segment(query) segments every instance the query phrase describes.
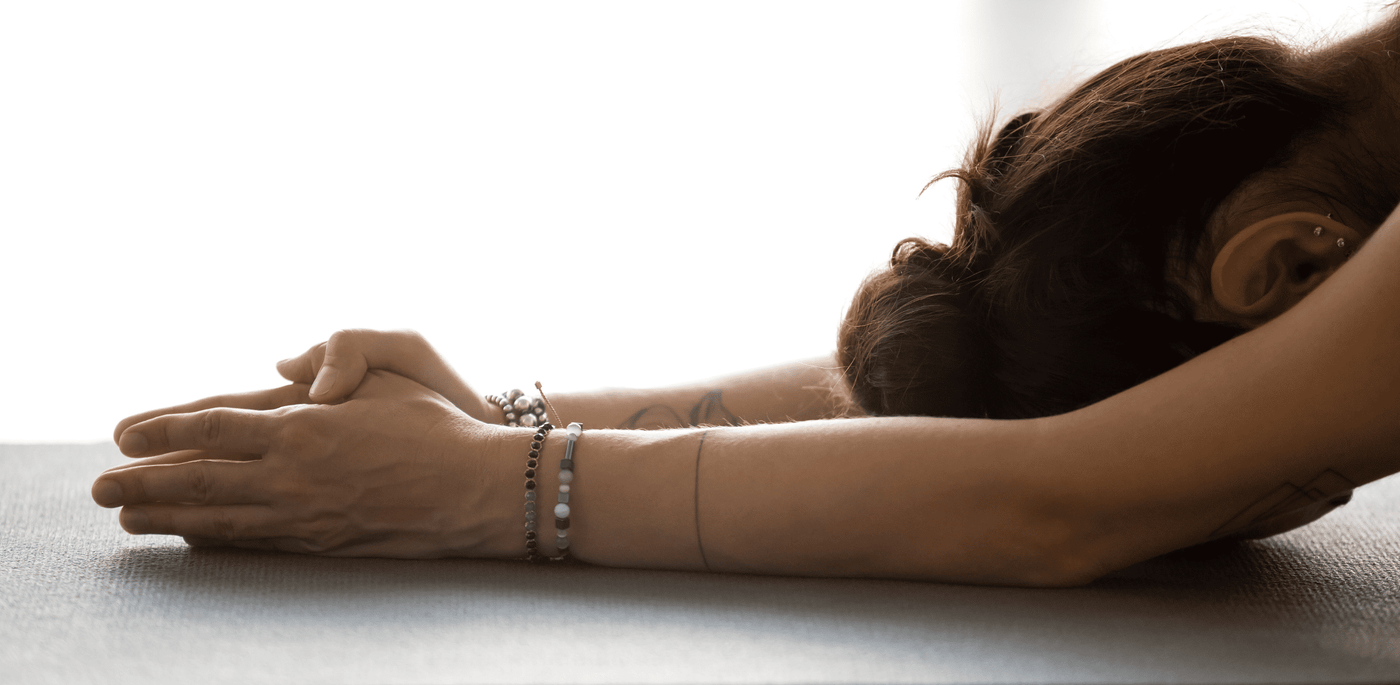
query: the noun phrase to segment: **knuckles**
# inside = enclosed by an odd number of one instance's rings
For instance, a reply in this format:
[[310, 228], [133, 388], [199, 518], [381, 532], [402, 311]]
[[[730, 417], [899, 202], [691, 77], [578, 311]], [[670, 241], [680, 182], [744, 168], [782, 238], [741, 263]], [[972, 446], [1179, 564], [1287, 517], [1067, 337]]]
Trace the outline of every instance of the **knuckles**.
[[201, 414], [197, 428], [199, 437], [203, 445], [217, 446], [223, 429], [223, 414], [215, 409]]
[[186, 470], [186, 488], [193, 504], [209, 504], [212, 500], [212, 487], [210, 478], [206, 468], [196, 462], [191, 464], [190, 468]]
[[210, 527], [209, 536], [219, 540], [230, 541], [241, 539], [240, 531], [234, 520], [224, 511], [220, 509], [214, 509], [209, 523]]

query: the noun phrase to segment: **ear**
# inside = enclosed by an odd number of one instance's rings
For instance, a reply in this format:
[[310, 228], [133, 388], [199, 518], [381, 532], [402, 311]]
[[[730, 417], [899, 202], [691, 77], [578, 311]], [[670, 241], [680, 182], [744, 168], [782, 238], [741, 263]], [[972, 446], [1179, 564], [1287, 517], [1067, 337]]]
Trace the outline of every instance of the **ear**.
[[1242, 324], [1257, 326], [1289, 309], [1340, 267], [1361, 241], [1360, 235], [1354, 230], [1326, 216], [1310, 212], [1295, 212], [1270, 217], [1247, 227], [1234, 236], [1217, 254], [1211, 270], [1212, 294], [1222, 313]]

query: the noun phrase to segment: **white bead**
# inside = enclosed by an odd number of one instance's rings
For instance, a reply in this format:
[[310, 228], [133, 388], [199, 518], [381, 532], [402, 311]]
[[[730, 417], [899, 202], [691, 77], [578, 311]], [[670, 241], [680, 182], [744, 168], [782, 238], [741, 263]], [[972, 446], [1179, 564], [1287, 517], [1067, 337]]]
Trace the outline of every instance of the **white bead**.
[[570, 510], [569, 505], [560, 502], [554, 509], [554, 513], [557, 518], [567, 518], [570, 514]]
[[531, 403], [529, 399], [525, 397], [519, 397], [513, 401], [513, 408], [520, 413], [525, 413], [529, 411], [531, 407]]
[[515, 399], [520, 397], [524, 394], [521, 390], [517, 389], [513, 389], [507, 394], [506, 399], [513, 402]]
[[559, 492], [566, 493], [570, 492], [571, 485], [564, 484], [559, 486]]
[[565, 538], [568, 534], [568, 529], [556, 529], [556, 533], [558, 538]]
[[567, 537], [559, 537], [556, 543], [556, 547], [561, 550], [569, 548], [569, 541]]
[[567, 427], [567, 434], [572, 437], [576, 438], [580, 436], [582, 431], [582, 426], [578, 423], [570, 423]]
[[564, 469], [560, 471], [559, 476], [559, 480], [561, 484], [568, 484], [572, 482], [574, 475], [571, 470]]
[[522, 426], [529, 427], [534, 427], [536, 424], [536, 417], [532, 414], [525, 414], [520, 417], [519, 421]]

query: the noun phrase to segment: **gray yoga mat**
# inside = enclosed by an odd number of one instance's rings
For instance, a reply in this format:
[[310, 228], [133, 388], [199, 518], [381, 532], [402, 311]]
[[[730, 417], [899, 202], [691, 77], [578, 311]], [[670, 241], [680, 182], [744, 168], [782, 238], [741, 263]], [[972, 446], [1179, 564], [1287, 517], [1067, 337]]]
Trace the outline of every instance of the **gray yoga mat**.
[[810, 579], [577, 567], [541, 567], [508, 561], [329, 559], [270, 553], [190, 550], [179, 539], [126, 536], [112, 512], [92, 505], [87, 490], [96, 473], [124, 459], [110, 445], [0, 445], [0, 519], [3, 523], [3, 562], [0, 566], [0, 682], [7, 683], [798, 683], [1193, 683], [1400, 682], [1400, 479], [1363, 486], [1351, 504], [1304, 529], [1263, 541], [1187, 550], [1147, 562], [1077, 590], [1027, 590], [888, 581]]

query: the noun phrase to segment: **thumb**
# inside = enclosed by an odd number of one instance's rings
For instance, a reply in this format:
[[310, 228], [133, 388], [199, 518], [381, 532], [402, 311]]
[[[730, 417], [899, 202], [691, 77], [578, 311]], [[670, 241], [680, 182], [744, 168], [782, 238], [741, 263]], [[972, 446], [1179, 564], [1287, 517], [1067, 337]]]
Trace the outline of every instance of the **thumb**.
[[368, 364], [362, 351], [341, 335], [335, 334], [327, 341], [323, 360], [312, 384], [309, 394], [311, 401], [318, 403], [326, 403], [342, 399], [360, 385], [368, 368]]

